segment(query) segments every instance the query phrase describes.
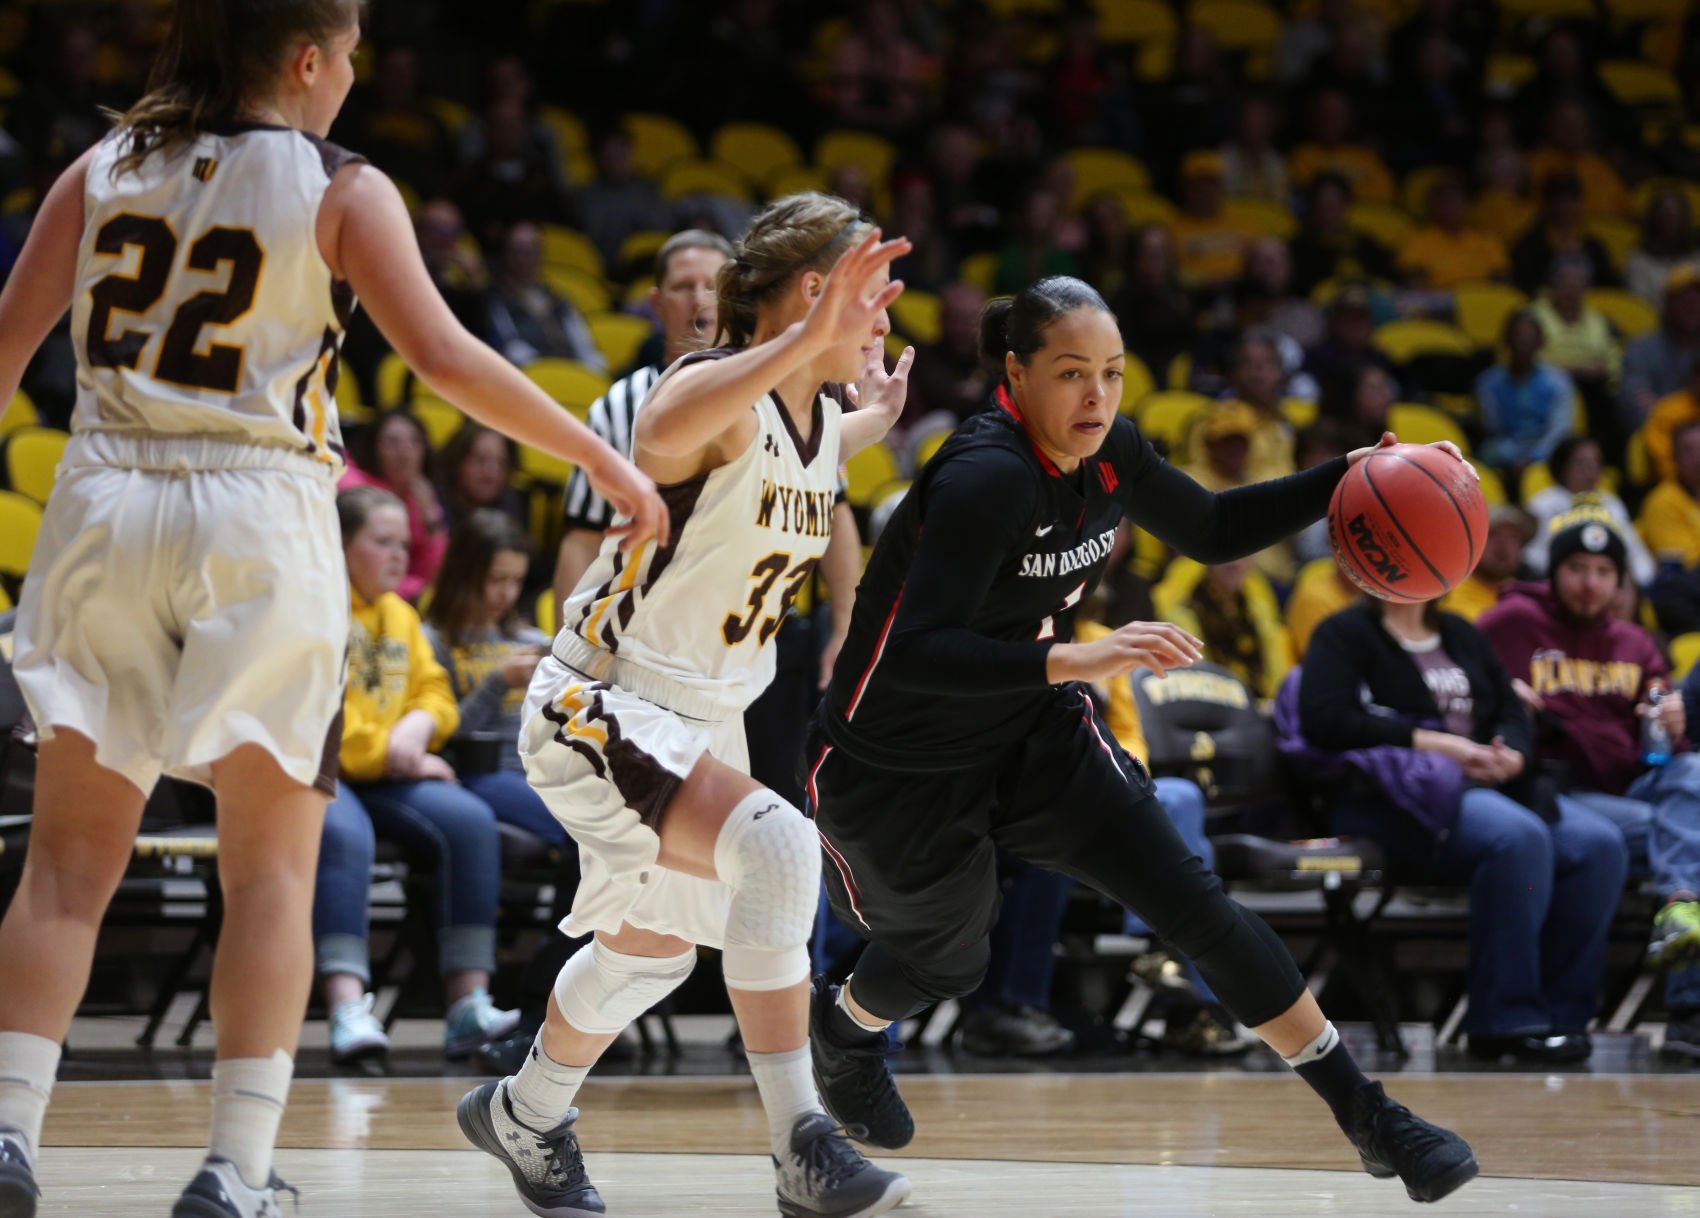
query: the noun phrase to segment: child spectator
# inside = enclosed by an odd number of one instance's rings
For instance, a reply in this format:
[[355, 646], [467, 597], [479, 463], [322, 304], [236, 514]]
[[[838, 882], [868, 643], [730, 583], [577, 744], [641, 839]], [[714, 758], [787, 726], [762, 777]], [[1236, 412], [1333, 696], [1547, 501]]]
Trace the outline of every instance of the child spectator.
[[373, 487], [390, 492], [405, 506], [409, 528], [407, 570], [397, 589], [401, 598], [413, 604], [435, 577], [447, 542], [446, 516], [427, 470], [430, 443], [422, 422], [406, 407], [398, 407], [384, 413], [358, 438], [339, 488]]
[[1655, 562], [1640, 537], [1621, 498], [1600, 486], [1604, 458], [1598, 440], [1586, 435], [1568, 436], [1555, 445], [1547, 461], [1553, 484], [1533, 494], [1526, 505], [1535, 522], [1535, 534], [1524, 550], [1524, 562], [1533, 578], [1547, 575], [1551, 523], [1577, 506], [1590, 505], [1608, 514], [1626, 543], [1632, 580], [1638, 588], [1647, 588], [1655, 576]]
[[1176, 558], [1152, 595], [1159, 615], [1202, 640], [1205, 660], [1228, 669], [1260, 698], [1272, 698], [1293, 662], [1289, 639], [1271, 583], [1256, 568], [1260, 557], [1253, 556], [1207, 567], [1190, 559]]
[[524, 522], [524, 504], [518, 492], [508, 483], [516, 462], [516, 445], [506, 437], [474, 421], [469, 420], [461, 425], [445, 445], [440, 456], [443, 487], [441, 499], [451, 529], [477, 509], [489, 509], [502, 512], [516, 522]]
[[1688, 197], [1683, 190], [1664, 188], [1654, 192], [1647, 202], [1642, 218], [1640, 244], [1626, 256], [1624, 271], [1625, 286], [1655, 308], [1661, 305], [1670, 275], [1678, 266], [1695, 261], [1700, 255], [1700, 242], [1697, 242]]
[[[1657, 966], [1694, 953], [1700, 937], [1700, 755], [1683, 750], [1686, 720], [1683, 698], [1666, 697], [1657, 708], [1675, 748], [1667, 763], [1649, 766], [1641, 749], [1642, 723], [1653, 712], [1647, 696], [1650, 681], [1667, 677], [1669, 667], [1650, 635], [1638, 625], [1615, 618], [1611, 612], [1626, 570], [1625, 545], [1605, 515], [1585, 508], [1560, 521], [1550, 545], [1550, 583], [1515, 587], [1479, 622], [1509, 674], [1527, 686], [1519, 691], [1540, 719], [1538, 754], [1568, 765], [1568, 787], [1577, 800], [1615, 821], [1628, 844], [1632, 874], [1649, 875], [1665, 903], [1656, 916], [1649, 958]], [[1667, 973], [1665, 998], [1672, 1018], [1665, 1039], [1666, 1052], [1700, 1058], [1700, 968], [1688, 963]]]
[[1545, 340], [1543, 331], [1532, 310], [1517, 310], [1507, 318], [1504, 329], [1505, 359], [1481, 373], [1474, 389], [1485, 437], [1480, 452], [1485, 462], [1519, 473], [1528, 464], [1546, 459], [1557, 442], [1572, 431], [1576, 397], [1575, 389], [1566, 373], [1538, 359]]
[[1412, 230], [1399, 251], [1399, 265], [1409, 286], [1434, 290], [1448, 290], [1462, 283], [1504, 279], [1509, 271], [1509, 256], [1499, 237], [1467, 226], [1467, 201], [1463, 179], [1450, 173], [1434, 184], [1428, 196], [1429, 225]]

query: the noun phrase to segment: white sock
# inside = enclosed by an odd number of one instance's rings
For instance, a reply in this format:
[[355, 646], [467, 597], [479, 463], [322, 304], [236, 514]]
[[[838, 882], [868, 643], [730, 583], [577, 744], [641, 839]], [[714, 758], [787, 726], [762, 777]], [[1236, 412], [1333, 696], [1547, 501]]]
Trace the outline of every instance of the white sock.
[[33, 1161], [39, 1150], [42, 1123], [56, 1075], [61, 1049], [58, 1044], [43, 1037], [21, 1032], [0, 1032], [0, 1126], [11, 1126], [21, 1131], [26, 1143], [26, 1151]]
[[229, 1160], [249, 1187], [263, 1190], [271, 1176], [272, 1158], [293, 1072], [293, 1059], [279, 1048], [270, 1058], [223, 1059], [213, 1065], [213, 1099], [209, 1154]]
[[515, 1117], [521, 1124], [541, 1134], [552, 1130], [564, 1120], [591, 1068], [564, 1065], [553, 1060], [543, 1048], [543, 1033], [540, 1029], [526, 1061], [515, 1075], [507, 1080], [508, 1097]]
[[810, 1047], [806, 1044], [790, 1052], [762, 1053], [745, 1050], [770, 1126], [770, 1140], [775, 1157], [781, 1157], [789, 1151], [792, 1128], [800, 1116], [823, 1111], [813, 1079]]
[[1331, 1022], [1325, 1022], [1324, 1028], [1315, 1039], [1294, 1055], [1283, 1059], [1287, 1065], [1295, 1069], [1322, 1058], [1340, 1043], [1340, 1036]]
[[844, 984], [840, 986], [836, 1002], [837, 1006], [856, 1027], [871, 1033], [877, 1033], [884, 1032], [889, 1025], [884, 1023], [874, 1024], [868, 1024], [857, 1016], [849, 1003], [850, 978], [847, 978]]

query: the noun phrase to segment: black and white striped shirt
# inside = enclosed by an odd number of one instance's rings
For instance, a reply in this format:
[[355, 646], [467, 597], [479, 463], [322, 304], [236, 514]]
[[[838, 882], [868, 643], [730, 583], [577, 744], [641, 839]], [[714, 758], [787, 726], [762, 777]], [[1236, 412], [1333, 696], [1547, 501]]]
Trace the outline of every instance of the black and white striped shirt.
[[[644, 366], [611, 385], [608, 391], [590, 406], [586, 423], [592, 431], [621, 454], [630, 457], [632, 453], [634, 421], [638, 408], [659, 379], [663, 369], [658, 366]], [[594, 490], [582, 469], [575, 468], [570, 477], [564, 497], [564, 519], [566, 528], [604, 532], [612, 522], [613, 511], [607, 501]]]

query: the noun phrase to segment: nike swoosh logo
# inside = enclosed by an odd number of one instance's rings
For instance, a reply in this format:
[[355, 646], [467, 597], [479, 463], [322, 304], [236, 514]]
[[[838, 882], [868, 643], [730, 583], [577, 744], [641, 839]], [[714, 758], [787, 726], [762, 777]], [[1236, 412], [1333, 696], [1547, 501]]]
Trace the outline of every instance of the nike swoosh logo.
[[1055, 525], [1046, 525], [1036, 529], [1036, 536], [1041, 538], [1046, 536], [1054, 529]]

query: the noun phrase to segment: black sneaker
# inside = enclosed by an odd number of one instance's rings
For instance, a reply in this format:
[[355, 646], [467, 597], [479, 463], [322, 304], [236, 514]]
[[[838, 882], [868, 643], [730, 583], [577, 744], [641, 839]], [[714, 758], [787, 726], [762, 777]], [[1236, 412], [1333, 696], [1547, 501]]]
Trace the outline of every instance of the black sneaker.
[[513, 1113], [506, 1092], [507, 1079], [486, 1083], [463, 1096], [457, 1108], [457, 1122], [471, 1144], [500, 1160], [508, 1169], [525, 1206], [541, 1218], [601, 1218], [607, 1208], [588, 1177], [574, 1129], [579, 1110], [572, 1107], [558, 1127], [541, 1133], [519, 1122]]
[[0, 1218], [35, 1218], [40, 1193], [34, 1177], [31, 1162], [26, 1150], [23, 1131], [11, 1126], [0, 1126]]
[[[504, 1077], [517, 1074], [528, 1058], [537, 1034], [538, 1026], [523, 1024], [512, 1034], [504, 1038], [482, 1042], [474, 1051], [471, 1059], [474, 1065], [488, 1074]], [[622, 1035], [607, 1048], [599, 1059], [599, 1063], [632, 1061], [636, 1056], [636, 1051], [627, 1035]]]
[[1457, 1135], [1423, 1120], [1386, 1095], [1379, 1082], [1363, 1085], [1353, 1097], [1352, 1141], [1359, 1153], [1364, 1170], [1376, 1178], [1400, 1177], [1411, 1200], [1430, 1203], [1444, 1198], [1478, 1174], [1479, 1166], [1468, 1144]]
[[1662, 1057], [1700, 1065], [1700, 1009], [1679, 1014], [1673, 1012], [1667, 1024], [1660, 1052]]
[[996, 1005], [973, 1009], [964, 1017], [961, 1036], [962, 1048], [969, 1053], [982, 1056], [1042, 1057], [1064, 1052], [1074, 1044], [1074, 1034], [1047, 1012], [1029, 1006]]
[[830, 1018], [837, 1002], [838, 987], [817, 976], [811, 998], [810, 1038], [814, 1077], [824, 1108], [840, 1125], [856, 1129], [857, 1140], [881, 1149], [898, 1149], [908, 1144], [914, 1136], [913, 1118], [897, 1090], [887, 1063], [889, 1044], [884, 1033], [870, 1034], [864, 1042], [848, 1043], [834, 1032]]

